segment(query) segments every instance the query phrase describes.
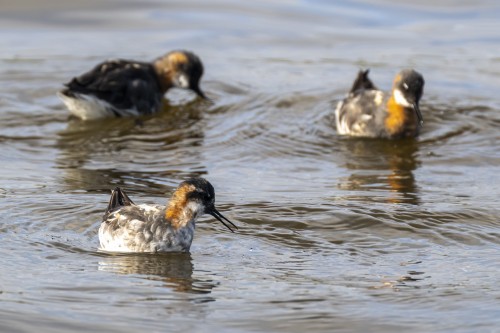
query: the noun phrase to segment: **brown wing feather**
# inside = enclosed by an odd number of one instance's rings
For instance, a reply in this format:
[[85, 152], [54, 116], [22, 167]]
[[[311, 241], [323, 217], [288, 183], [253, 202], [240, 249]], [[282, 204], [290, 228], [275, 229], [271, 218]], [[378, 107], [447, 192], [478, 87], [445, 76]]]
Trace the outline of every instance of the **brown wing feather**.
[[62, 90], [61, 93], [70, 97], [76, 97], [78, 94], [91, 95], [109, 103], [118, 110], [135, 108], [141, 113], [147, 114], [156, 111], [163, 95], [159, 82], [152, 65], [148, 63], [130, 61], [126, 60], [111, 60], [99, 64], [91, 70], [79, 76], [74, 78], [69, 83], [65, 84], [67, 88]]

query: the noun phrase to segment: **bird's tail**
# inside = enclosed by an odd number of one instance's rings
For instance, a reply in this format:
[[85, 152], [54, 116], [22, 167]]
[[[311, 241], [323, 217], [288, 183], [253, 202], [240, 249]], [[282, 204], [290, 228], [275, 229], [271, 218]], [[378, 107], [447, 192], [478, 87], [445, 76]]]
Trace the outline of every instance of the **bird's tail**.
[[127, 196], [125, 192], [118, 187], [116, 187], [112, 192], [108, 207], [105, 214], [107, 214], [115, 210], [124, 206], [134, 205], [134, 202]]
[[368, 77], [369, 71], [369, 69], [365, 70], [360, 70], [354, 82], [350, 91], [350, 93], [353, 93], [359, 90], [370, 90], [377, 89], [375, 85], [373, 83]]

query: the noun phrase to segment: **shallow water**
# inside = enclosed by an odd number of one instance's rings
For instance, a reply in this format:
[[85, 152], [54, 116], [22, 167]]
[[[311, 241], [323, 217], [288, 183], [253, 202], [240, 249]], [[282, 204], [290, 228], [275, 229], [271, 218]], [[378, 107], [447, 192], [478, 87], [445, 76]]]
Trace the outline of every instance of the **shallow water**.
[[[145, 331], [278, 332], [399, 332], [403, 330], [426, 332], [493, 332], [500, 328], [500, 243], [498, 197], [500, 81], [500, 8], [496, 1], [422, 1], [418, 6], [409, 1], [267, 1], [236, 4], [230, 1], [128, 2], [109, 1], [73, 3], [19, 1], [0, 10], [0, 263], [0, 332], [130, 332]], [[109, 57], [151, 59], [177, 47], [193, 50], [203, 59], [206, 70], [201, 86], [215, 103], [201, 102], [185, 91], [168, 92], [169, 105], [159, 114], [142, 120], [124, 119], [85, 123], [68, 119], [68, 113], [54, 94], [65, 81]], [[241, 228], [233, 234], [207, 216], [200, 221], [190, 254], [146, 255], [108, 255], [97, 251], [97, 229], [112, 188], [120, 184], [136, 202], [165, 202], [181, 179], [201, 174], [215, 185], [218, 208]], [[359, 68], [370, 68], [374, 83], [387, 89], [399, 68], [414, 67], [425, 75], [426, 85], [421, 107], [426, 122], [419, 140], [388, 141], [339, 138], [332, 123], [334, 104], [344, 96]]]

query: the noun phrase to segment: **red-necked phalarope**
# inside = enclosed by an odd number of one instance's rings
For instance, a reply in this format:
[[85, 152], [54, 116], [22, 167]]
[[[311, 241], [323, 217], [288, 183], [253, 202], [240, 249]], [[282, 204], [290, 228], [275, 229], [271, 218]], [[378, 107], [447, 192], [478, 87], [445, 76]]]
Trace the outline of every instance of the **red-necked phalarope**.
[[206, 98], [199, 86], [199, 82], [203, 73], [203, 66], [198, 56], [188, 51], [173, 51], [161, 57], [150, 63], [118, 59], [106, 61], [99, 64], [91, 70], [71, 80], [58, 94], [73, 115], [84, 120], [88, 120], [116, 116], [135, 116], [157, 112], [160, 108], [163, 96], [171, 88], [175, 87], [193, 90], [199, 97]]
[[422, 75], [412, 69], [405, 69], [397, 74], [394, 80], [391, 96], [389, 96], [378, 90], [368, 77], [369, 70], [360, 71], [347, 97], [338, 103], [336, 110], [336, 126], [338, 134], [362, 137], [397, 138], [417, 136], [423, 123], [423, 119], [419, 107], [419, 101], [423, 94], [424, 80]]
[[118, 252], [188, 252], [192, 243], [196, 219], [205, 213], [212, 215], [232, 232], [232, 228], [223, 221], [224, 218], [230, 225], [237, 229], [235, 225], [216, 210], [214, 205], [215, 195], [213, 186], [206, 180], [202, 178], [194, 178], [182, 182], [173, 194], [167, 206], [142, 204], [136, 206], [120, 188], [116, 188], [112, 193], [110, 201], [99, 229], [100, 250]]

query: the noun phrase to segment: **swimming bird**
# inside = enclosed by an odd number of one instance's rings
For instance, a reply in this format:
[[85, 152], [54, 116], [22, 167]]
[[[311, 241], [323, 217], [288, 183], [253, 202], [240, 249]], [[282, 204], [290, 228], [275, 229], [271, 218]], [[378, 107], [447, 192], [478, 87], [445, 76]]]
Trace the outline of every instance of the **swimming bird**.
[[337, 132], [341, 135], [378, 138], [391, 138], [416, 137], [419, 133], [420, 128], [423, 124], [423, 119], [419, 106], [419, 102], [423, 94], [424, 80], [421, 74], [412, 69], [406, 69], [399, 72], [394, 79], [391, 95], [388, 95], [378, 89], [368, 77], [369, 70], [360, 70], [347, 97], [339, 102], [335, 111]]
[[65, 84], [66, 88], [60, 91], [58, 95], [73, 115], [83, 120], [89, 120], [115, 116], [119, 117], [128, 116], [135, 116], [155, 113], [160, 110], [163, 96], [171, 88], [175, 87], [193, 90], [200, 97], [207, 98], [198, 85], [204, 70], [201, 60], [194, 53], [186, 51], [173, 51], [151, 62], [143, 62], [119, 59], [102, 62], [89, 71], [75, 78]]
[[231, 227], [222, 220], [226, 220], [231, 226], [237, 229], [235, 225], [216, 210], [214, 205], [215, 195], [213, 186], [203, 178], [192, 178], [181, 183], [175, 191], [166, 206], [145, 204], [137, 205], [130, 199], [124, 191], [117, 187], [113, 192], [98, 232], [101, 250], [115, 252], [189, 252], [193, 238], [196, 220], [205, 213], [213, 216], [232, 232]]

